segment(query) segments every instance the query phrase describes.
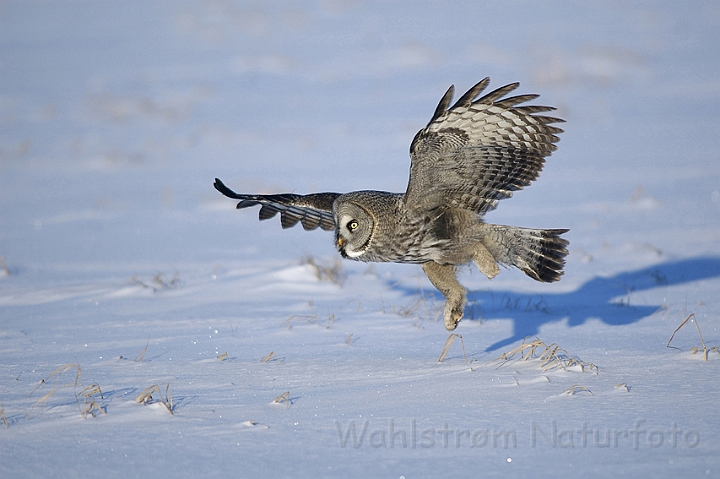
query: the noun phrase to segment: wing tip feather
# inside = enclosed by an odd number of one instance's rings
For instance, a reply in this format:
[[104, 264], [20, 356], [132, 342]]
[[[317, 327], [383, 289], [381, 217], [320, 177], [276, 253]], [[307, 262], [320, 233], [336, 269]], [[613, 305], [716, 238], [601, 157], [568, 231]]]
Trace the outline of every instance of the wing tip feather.
[[429, 125], [432, 123], [446, 112], [454, 95], [455, 86], [451, 84], [450, 86], [439, 102], [428, 124]]

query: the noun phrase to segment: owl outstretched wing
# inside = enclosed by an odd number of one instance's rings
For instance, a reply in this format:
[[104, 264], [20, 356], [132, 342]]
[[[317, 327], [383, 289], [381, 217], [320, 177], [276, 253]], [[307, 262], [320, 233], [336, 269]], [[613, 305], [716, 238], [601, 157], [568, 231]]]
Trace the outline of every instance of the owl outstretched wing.
[[322, 193], [302, 195], [288, 193], [284, 194], [266, 195], [238, 194], [233, 191], [216, 178], [214, 186], [218, 191], [227, 197], [240, 200], [235, 208], [240, 209], [260, 204], [259, 219], [263, 220], [270, 219], [280, 212], [282, 228], [290, 228], [300, 222], [305, 230], [315, 230], [318, 226], [324, 230], [329, 231], [336, 228], [332, 211], [334, 201], [341, 194], [337, 193]]
[[495, 208], [499, 200], [511, 197], [514, 191], [522, 189], [538, 177], [545, 160], [555, 149], [561, 129], [552, 125], [563, 120], [541, 114], [556, 109], [548, 106], [517, 106], [538, 97], [532, 94], [504, 97], [518, 87], [520, 83], [512, 83], [479, 97], [489, 83], [489, 78], [485, 78], [469, 90], [449, 109], [455, 87], [450, 87], [439, 103], [428, 125], [417, 133], [410, 147], [411, 165], [410, 178], [405, 197], [406, 207], [430, 210], [439, 207], [458, 207], [482, 214]]

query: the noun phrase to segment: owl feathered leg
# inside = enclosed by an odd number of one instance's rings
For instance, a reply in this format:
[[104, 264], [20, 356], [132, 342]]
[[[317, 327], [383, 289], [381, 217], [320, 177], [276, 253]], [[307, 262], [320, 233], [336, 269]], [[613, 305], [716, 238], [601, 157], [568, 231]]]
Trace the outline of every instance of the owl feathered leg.
[[466, 297], [466, 292], [464, 287], [457, 281], [455, 273], [455, 267], [452, 265], [442, 265], [433, 261], [429, 261], [421, 265], [430, 282], [446, 297], [446, 303], [444, 309], [444, 324], [447, 330], [451, 331], [455, 330], [463, 315]]
[[[568, 241], [560, 237], [568, 229], [532, 229], [507, 226], [483, 224], [484, 234], [482, 243], [491, 256], [499, 263], [515, 266], [535, 280], [543, 282], [553, 282], [559, 280], [563, 272], [567, 250]], [[487, 274], [479, 264], [478, 265], [483, 273]]]
[[489, 279], [494, 278], [499, 272], [499, 267], [494, 257], [488, 250], [483, 243], [479, 242], [472, 245], [472, 257], [479, 270]]

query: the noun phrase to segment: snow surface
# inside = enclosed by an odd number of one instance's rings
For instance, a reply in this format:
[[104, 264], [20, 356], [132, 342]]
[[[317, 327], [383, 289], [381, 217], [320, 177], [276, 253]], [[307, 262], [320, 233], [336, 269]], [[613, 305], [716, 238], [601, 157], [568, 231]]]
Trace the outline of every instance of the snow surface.
[[[345, 0], [268, 2], [20, 1], [0, 2], [0, 311], [0, 477], [612, 477], [720, 477], [720, 421], [718, 411], [720, 357], [715, 349], [704, 363], [695, 324], [688, 322], [665, 347], [674, 330], [693, 312], [707, 348], [720, 346], [720, 56], [720, 8], [716, 2], [382, 2]], [[542, 93], [537, 103], [558, 106], [566, 132], [538, 181], [487, 215], [490, 222], [532, 227], [571, 228], [567, 272], [559, 284], [537, 284], [516, 270], [505, 270], [491, 282], [468, 266], [461, 275], [472, 300], [445, 361], [437, 362], [448, 335], [437, 317], [443, 300], [416, 266], [339, 263], [328, 232], [282, 231], [277, 219], [258, 224], [255, 211], [239, 211], [211, 187], [216, 176], [236, 190], [247, 192], [405, 190], [409, 144], [451, 82], [461, 91], [488, 74], [494, 87], [521, 80], [521, 93]], [[502, 364], [494, 359], [520, 345], [526, 336], [557, 344], [587, 367], [544, 370], [537, 359]], [[343, 284], [319, 278], [308, 260], [344, 276]], [[135, 399], [156, 384], [151, 400], [141, 405]]]

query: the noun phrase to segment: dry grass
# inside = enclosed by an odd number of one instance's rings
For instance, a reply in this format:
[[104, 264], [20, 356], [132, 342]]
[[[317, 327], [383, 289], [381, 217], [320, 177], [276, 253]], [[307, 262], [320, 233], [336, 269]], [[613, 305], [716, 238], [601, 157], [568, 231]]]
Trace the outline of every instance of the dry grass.
[[288, 331], [292, 330], [292, 323], [299, 320], [304, 321], [308, 324], [317, 324], [318, 320], [318, 316], [315, 314], [311, 315], [293, 315], [283, 322], [283, 324]]
[[350, 345], [350, 347], [353, 343], [353, 333], [350, 333], [345, 339], [345, 344]]
[[461, 345], [463, 353], [463, 357], [466, 365], [468, 363], [463, 339], [461, 335], [455, 333], [451, 333], [447, 339], [442, 350], [439, 359], [438, 357], [438, 362], [443, 362], [447, 355], [452, 345], [456, 338], [459, 338]]
[[580, 392], [586, 392], [590, 394], [591, 396], [595, 395], [587, 388], [581, 385], [573, 385], [565, 391], [564, 390], [563, 394], [573, 396], [571, 395], [575, 395]]
[[[344, 312], [345, 308], [354, 303], [357, 303], [356, 309], [356, 313], [362, 313], [363, 310], [361, 301], [355, 298], [348, 301], [338, 308], [334, 309], [327, 318], [325, 321], [321, 320], [319, 315], [316, 312], [310, 315], [292, 315], [282, 323], [288, 331], [292, 330], [294, 323], [303, 322], [306, 324], [315, 324], [330, 329], [333, 327], [338, 318], [338, 314], [340, 317]], [[314, 302], [310, 301], [309, 305], [315, 310]]]
[[674, 331], [671, 336], [666, 346], [666, 347], [676, 349], [681, 349], [674, 346], [670, 346], [670, 344], [674, 338], [676, 333], [682, 328], [689, 322], [693, 322], [695, 324], [701, 343], [702, 348], [695, 346], [691, 348], [692, 354], [697, 354], [698, 352], [702, 352], [703, 358], [704, 361], [708, 361], [708, 353], [714, 351], [720, 353], [718, 347], [707, 348], [700, 330], [699, 325], [694, 313], [691, 313]]
[[334, 259], [330, 265], [320, 263], [313, 256], [307, 256], [302, 259], [301, 264], [304, 265], [309, 265], [313, 270], [318, 280], [323, 281], [327, 281], [342, 286], [346, 278], [346, 276], [342, 268], [342, 262], [338, 259]]
[[[168, 383], [165, 389], [165, 395], [163, 395], [160, 386], [156, 384], [147, 388], [136, 398], [136, 402], [144, 405], [157, 402], [163, 405], [170, 414], [174, 416], [174, 408], [172, 396], [170, 390], [170, 384]], [[155, 401], [152, 396], [156, 392], [160, 398], [160, 401]]]
[[[104, 399], [100, 386], [95, 384], [85, 387], [83, 379], [82, 366], [78, 363], [70, 363], [61, 366], [52, 371], [48, 377], [42, 380], [38, 386], [30, 393], [30, 397], [36, 391], [47, 384], [52, 383], [51, 389], [34, 403], [30, 410], [39, 405], [47, 403], [58, 391], [69, 388], [73, 389], [75, 399], [81, 414], [84, 419], [89, 415], [94, 417], [98, 414], [106, 414], [105, 409], [96, 401]], [[74, 372], [74, 381], [60, 385], [61, 376], [62, 377], [69, 372]]]
[[626, 294], [626, 298], [620, 298], [619, 300], [612, 303], [619, 307], [631, 307], [631, 295], [634, 291], [636, 287], [631, 287], [620, 281], [615, 278], [612, 278], [621, 288], [625, 290]]
[[229, 359], [228, 353], [226, 352], [225, 352], [222, 354], [217, 356], [217, 359], [221, 360], [219, 361], [224, 361]]
[[0, 406], [0, 421], [2, 421], [7, 429], [9, 426], [5, 412], [4, 407], [5, 406]]
[[[391, 310], [392, 313], [402, 317], [416, 317], [420, 319], [425, 318], [432, 320], [433, 322], [437, 322], [442, 315], [441, 310], [437, 307], [432, 294], [426, 294], [424, 290], [420, 288], [413, 296], [409, 303], [405, 306], [393, 306]], [[387, 312], [384, 307], [381, 311]]]
[[177, 270], [169, 280], [164, 273], [159, 273], [154, 276], [151, 281], [145, 282], [137, 276], [131, 277], [131, 283], [138, 284], [147, 289], [151, 289], [156, 293], [165, 290], [170, 290], [179, 288], [181, 285], [181, 281]]
[[82, 414], [84, 419], [89, 414], [95, 417], [98, 413], [106, 414], [106, 410], [97, 403], [95, 396], [98, 395], [100, 399], [104, 399], [101, 389], [98, 384], [93, 384], [82, 389], [80, 393], [83, 399], [83, 407]]
[[290, 391], [287, 391], [282, 394], [281, 395], [276, 397], [272, 402], [274, 404], [281, 404], [285, 403], [287, 409], [291, 406], [292, 402], [290, 398]]
[[[423, 330], [422, 321], [429, 320], [436, 323], [442, 316], [442, 309], [435, 300], [435, 296], [431, 293], [426, 293], [423, 288], [418, 288], [412, 296], [407, 304], [403, 306], [389, 306], [383, 301], [380, 307], [380, 311], [385, 314], [393, 314], [405, 318], [416, 318], [412, 325]], [[402, 284], [399, 280], [391, 285]]]
[[546, 344], [538, 338], [530, 342], [526, 342], [526, 337], [520, 345], [486, 364], [500, 362], [496, 369], [498, 369], [511, 362], [518, 361], [538, 361], [543, 372], [558, 369], [567, 370], [572, 368], [578, 369], [582, 372], [590, 371], [596, 374], [599, 372], [598, 367], [594, 364], [581, 361], [573, 357], [556, 343]]
[[273, 351], [271, 351], [271, 352], [260, 360], [260, 362], [267, 363], [273, 361], [279, 361], [280, 359], [277, 354]]
[[135, 358], [133, 361], [136, 362], [143, 362], [145, 357], [145, 354], [147, 350], [149, 343], [149, 338], [145, 346], [141, 351]]

